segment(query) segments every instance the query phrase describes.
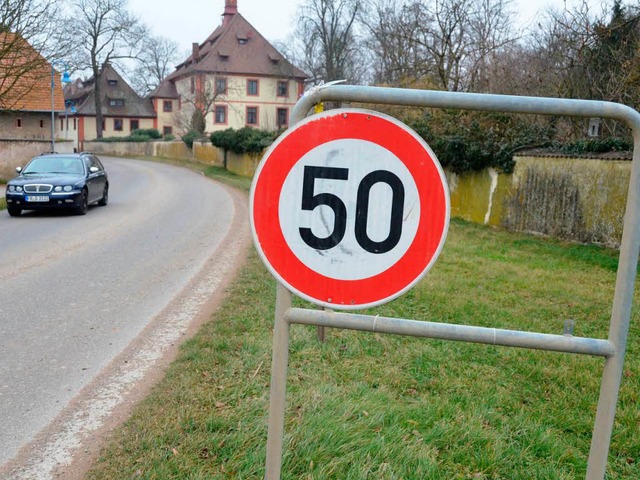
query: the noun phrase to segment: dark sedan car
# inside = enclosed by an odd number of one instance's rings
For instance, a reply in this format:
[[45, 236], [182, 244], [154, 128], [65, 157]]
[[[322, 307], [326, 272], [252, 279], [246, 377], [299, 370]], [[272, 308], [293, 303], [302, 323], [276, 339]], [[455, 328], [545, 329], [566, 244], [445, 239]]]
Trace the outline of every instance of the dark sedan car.
[[107, 204], [108, 198], [109, 183], [107, 174], [100, 160], [91, 153], [84, 152], [69, 154], [43, 154], [34, 158], [23, 168], [17, 168], [19, 174], [8, 182], [6, 190], [6, 200], [8, 213], [12, 216], [19, 216], [23, 210], [67, 209], [72, 210], [81, 215], [86, 213], [89, 205], [95, 202], [102, 206]]

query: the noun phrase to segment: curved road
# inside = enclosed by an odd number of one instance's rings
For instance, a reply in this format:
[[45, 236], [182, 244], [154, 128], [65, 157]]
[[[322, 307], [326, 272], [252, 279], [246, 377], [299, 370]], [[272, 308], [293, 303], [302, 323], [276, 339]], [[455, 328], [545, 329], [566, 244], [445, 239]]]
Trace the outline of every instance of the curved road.
[[[20, 218], [10, 218], [6, 212], [0, 212], [0, 454], [1, 478], [45, 478], [49, 478], [53, 469], [70, 462], [70, 453], [96, 424], [105, 421], [110, 412], [161, 355], [163, 350], [176, 342], [221, 284], [220, 278], [229, 272], [246, 235], [246, 210], [238, 195], [194, 172], [163, 164], [103, 157], [111, 185], [108, 207], [92, 207], [86, 216], [79, 216], [25, 212]], [[46, 453], [39, 459], [31, 458], [28, 445], [53, 423], [58, 423], [35, 450]], [[25, 465], [14, 461], [8, 474], [5, 463], [19, 454], [22, 461], [28, 461], [32, 470], [26, 472]], [[110, 378], [103, 372], [120, 368], [113, 363], [132, 366]], [[161, 327], [161, 336], [131, 347], [132, 342], [157, 334]], [[72, 418], [91, 417], [88, 422], [70, 426]], [[97, 378], [100, 390], [122, 382], [97, 398]]]

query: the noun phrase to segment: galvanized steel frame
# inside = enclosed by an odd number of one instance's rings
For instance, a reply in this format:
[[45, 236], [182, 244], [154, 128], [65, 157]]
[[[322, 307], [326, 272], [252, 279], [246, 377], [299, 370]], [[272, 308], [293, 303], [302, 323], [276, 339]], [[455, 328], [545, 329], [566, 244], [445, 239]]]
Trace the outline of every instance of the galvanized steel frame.
[[443, 339], [602, 356], [605, 362], [587, 469], [586, 480], [600, 480], [604, 478], [623, 368], [640, 244], [640, 218], [638, 214], [640, 203], [640, 113], [627, 106], [610, 102], [431, 91], [329, 84], [311, 90], [298, 101], [292, 112], [291, 121], [292, 125], [302, 120], [313, 106], [325, 101], [350, 102], [491, 111], [497, 112], [608, 118], [623, 122], [632, 130], [634, 142], [633, 158], [619, 261], [609, 329], [608, 339], [577, 338], [570, 335], [555, 335], [372, 316], [292, 308], [292, 294], [282, 286], [278, 284], [275, 317], [265, 479], [279, 479], [281, 472], [289, 343], [289, 326], [293, 323], [408, 335]]

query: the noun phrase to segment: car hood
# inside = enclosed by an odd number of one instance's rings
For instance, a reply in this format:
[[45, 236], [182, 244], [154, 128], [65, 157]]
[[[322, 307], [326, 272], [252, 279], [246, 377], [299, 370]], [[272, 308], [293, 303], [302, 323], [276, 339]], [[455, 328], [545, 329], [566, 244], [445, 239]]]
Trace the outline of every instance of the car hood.
[[85, 181], [85, 176], [80, 174], [65, 174], [49, 173], [47, 174], [37, 174], [19, 175], [8, 182], [8, 185], [20, 185], [22, 186], [30, 184], [48, 184], [56, 186], [73, 185]]

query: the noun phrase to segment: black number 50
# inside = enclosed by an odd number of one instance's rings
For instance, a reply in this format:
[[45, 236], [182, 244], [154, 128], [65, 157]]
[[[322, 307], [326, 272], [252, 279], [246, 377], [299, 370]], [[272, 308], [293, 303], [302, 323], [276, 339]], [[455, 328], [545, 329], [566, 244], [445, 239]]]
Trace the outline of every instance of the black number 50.
[[[404, 202], [405, 194], [404, 187], [401, 181], [394, 173], [384, 170], [376, 170], [366, 175], [359, 184], [357, 192], [354, 233], [357, 242], [367, 252], [378, 254], [389, 252], [398, 244], [402, 233]], [[316, 179], [342, 180], [348, 180], [349, 169], [343, 168], [312, 166], [305, 166], [304, 171], [301, 208], [310, 211], [321, 205], [326, 205], [334, 211], [334, 223], [330, 234], [326, 237], [317, 237], [309, 227], [298, 228], [304, 242], [313, 249], [326, 250], [333, 248], [341, 242], [346, 232], [347, 216], [347, 210], [343, 201], [336, 195], [329, 193], [320, 193], [314, 195]], [[387, 238], [379, 242], [373, 240], [368, 236], [367, 228], [369, 217], [369, 204], [371, 188], [378, 183], [385, 183], [391, 188], [392, 196], [389, 232]]]

